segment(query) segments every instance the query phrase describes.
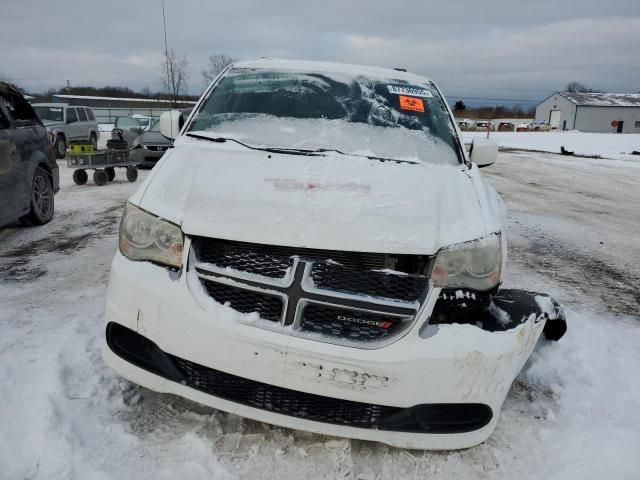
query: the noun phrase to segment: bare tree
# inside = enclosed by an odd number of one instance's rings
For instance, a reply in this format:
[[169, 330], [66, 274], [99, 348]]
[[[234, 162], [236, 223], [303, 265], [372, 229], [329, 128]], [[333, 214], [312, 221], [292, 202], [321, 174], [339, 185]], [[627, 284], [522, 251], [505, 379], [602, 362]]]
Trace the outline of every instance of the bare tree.
[[235, 61], [231, 56], [224, 54], [220, 53], [218, 54], [210, 55], [208, 60], [208, 64], [206, 69], [202, 71], [202, 75], [203, 81], [205, 88], [229, 65]]
[[178, 102], [181, 96], [185, 94], [187, 89], [186, 83], [188, 78], [188, 62], [185, 54], [179, 55], [172, 49], [165, 52], [165, 57], [162, 66], [161, 84], [163, 88], [174, 102]]
[[599, 91], [595, 90], [577, 81], [571, 81], [566, 86], [564, 91], [571, 93], [594, 93]]

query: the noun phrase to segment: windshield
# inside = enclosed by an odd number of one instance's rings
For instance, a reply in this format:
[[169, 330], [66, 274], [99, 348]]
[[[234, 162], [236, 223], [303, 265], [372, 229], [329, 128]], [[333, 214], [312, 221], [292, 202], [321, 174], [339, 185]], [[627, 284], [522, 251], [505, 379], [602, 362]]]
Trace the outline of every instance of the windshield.
[[296, 149], [335, 149], [345, 153], [430, 163], [456, 165], [460, 163], [454, 127], [441, 97], [431, 82], [409, 84], [405, 81], [391, 78], [375, 78], [337, 73], [234, 68], [229, 71], [209, 95], [189, 126], [188, 131], [208, 131], [217, 136], [231, 138], [256, 146]]
[[153, 122], [151, 127], [149, 130], [149, 131], [156, 132], [160, 132], [160, 123], [157, 119], [153, 119], [152, 122]]
[[45, 121], [46, 120], [50, 121], [63, 122], [63, 108], [61, 107], [36, 106], [35, 106], [34, 105], [34, 109], [41, 120]]

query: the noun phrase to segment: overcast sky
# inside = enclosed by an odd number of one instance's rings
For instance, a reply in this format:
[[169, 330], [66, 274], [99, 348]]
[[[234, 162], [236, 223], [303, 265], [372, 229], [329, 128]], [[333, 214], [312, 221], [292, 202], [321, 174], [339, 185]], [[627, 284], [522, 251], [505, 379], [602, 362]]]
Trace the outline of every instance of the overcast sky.
[[[640, 0], [526, 0], [485, 0], [436, 2], [421, 0], [321, 0], [313, 2], [302, 0], [165, 0], [169, 47], [188, 56], [190, 70], [189, 93], [198, 95], [203, 88], [201, 74], [209, 54], [223, 52], [241, 60], [266, 56], [337, 61], [404, 68], [434, 78], [448, 97], [472, 97], [508, 99], [540, 99], [574, 79], [605, 91], [640, 92]], [[123, 85], [137, 90], [146, 86], [158, 91], [163, 48], [161, 0], [109, 0], [95, 1], [47, 0], [0, 0], [0, 73], [30, 91], [62, 87], [68, 79], [72, 85]]]

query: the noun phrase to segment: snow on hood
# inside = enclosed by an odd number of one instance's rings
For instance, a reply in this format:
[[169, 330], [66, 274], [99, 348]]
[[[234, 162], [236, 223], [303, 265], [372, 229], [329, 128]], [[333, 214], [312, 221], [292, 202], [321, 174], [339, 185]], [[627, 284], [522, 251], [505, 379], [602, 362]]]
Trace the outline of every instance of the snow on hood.
[[145, 210], [180, 225], [186, 234], [257, 243], [327, 249], [389, 253], [433, 254], [443, 246], [478, 238], [491, 233], [492, 224], [487, 223], [480, 204], [482, 196], [476, 195], [470, 174], [461, 167], [386, 162], [342, 155], [302, 156], [254, 151], [232, 143], [217, 144], [199, 140], [181, 140], [177, 146], [164, 157], [130, 200]]

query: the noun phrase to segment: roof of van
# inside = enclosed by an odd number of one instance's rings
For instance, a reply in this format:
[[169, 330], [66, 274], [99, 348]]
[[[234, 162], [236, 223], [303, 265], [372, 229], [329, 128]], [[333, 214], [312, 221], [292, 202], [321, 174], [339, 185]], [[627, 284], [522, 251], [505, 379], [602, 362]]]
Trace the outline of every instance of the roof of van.
[[233, 64], [234, 67], [247, 68], [289, 70], [321, 72], [342, 73], [355, 76], [359, 75], [363, 75], [372, 77], [397, 79], [409, 82], [430, 82], [431, 80], [427, 77], [389, 68], [361, 65], [337, 63], [333, 62], [325, 62], [264, 58], [259, 60], [238, 62]]

